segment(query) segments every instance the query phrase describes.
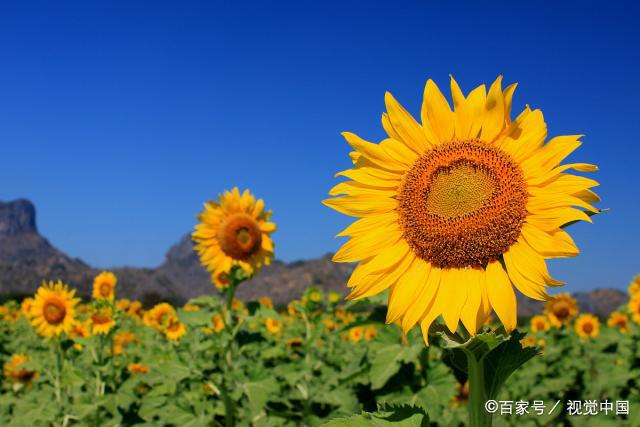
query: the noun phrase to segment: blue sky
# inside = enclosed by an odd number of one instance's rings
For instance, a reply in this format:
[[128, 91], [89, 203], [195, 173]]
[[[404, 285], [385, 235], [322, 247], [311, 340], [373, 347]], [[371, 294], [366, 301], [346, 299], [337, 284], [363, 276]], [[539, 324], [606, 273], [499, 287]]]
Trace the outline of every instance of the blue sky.
[[26, 196], [37, 205], [39, 228], [56, 246], [97, 266], [131, 265], [154, 266], [162, 262], [166, 249], [192, 228], [202, 203], [232, 185], [252, 189], [273, 211], [280, 230], [275, 234], [277, 257], [286, 260], [315, 257], [338, 248], [341, 241], [332, 237], [351, 221], [319, 203], [335, 181], [332, 174], [349, 166], [348, 149], [339, 132], [351, 130], [372, 141], [384, 136], [380, 124], [384, 92], [389, 89], [413, 114], [418, 114], [424, 83], [431, 77], [444, 89], [452, 72], [465, 92], [502, 74], [506, 83], [519, 82], [513, 107], [519, 111], [527, 104], [543, 110], [551, 135], [584, 133], [584, 145], [571, 159], [599, 164], [599, 192], [610, 211], [597, 218], [594, 225], [580, 224], [571, 230], [582, 251], [580, 258], [552, 262], [552, 272], [569, 283], [569, 290], [625, 286], [640, 267], [638, 260], [640, 189], [637, 167], [640, 151], [637, 139], [639, 83], [638, 11], [632, 2], [580, 3], [580, 8], [567, 4], [472, 2], [447, 6], [440, 2], [185, 2], [127, 2], [3, 2], [0, 8], [0, 201]]

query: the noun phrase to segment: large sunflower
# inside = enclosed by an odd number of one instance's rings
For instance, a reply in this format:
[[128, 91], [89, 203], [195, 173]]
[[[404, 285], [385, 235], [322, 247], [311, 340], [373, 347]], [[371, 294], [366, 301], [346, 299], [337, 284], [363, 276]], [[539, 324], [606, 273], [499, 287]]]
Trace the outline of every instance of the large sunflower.
[[43, 282], [42, 286], [37, 290], [31, 309], [30, 321], [38, 333], [45, 337], [59, 336], [63, 333], [69, 333], [74, 323], [75, 307], [80, 300], [79, 298], [74, 298], [76, 290], [69, 290], [67, 286], [60, 281], [56, 283], [52, 282]]
[[269, 235], [277, 229], [274, 223], [269, 222], [271, 211], [264, 211], [264, 203], [262, 199], [257, 199], [246, 189], [241, 195], [237, 187], [230, 191], [226, 191], [219, 197], [219, 201], [211, 201], [205, 205], [205, 209], [197, 217], [200, 221], [192, 235], [193, 239], [196, 243], [195, 248], [203, 264], [211, 274], [212, 281], [219, 288], [228, 287], [228, 274], [234, 265], [240, 266], [247, 274], [251, 275], [264, 264], [269, 265], [273, 255], [274, 245]]
[[351, 237], [332, 258], [338, 262], [359, 262], [348, 282], [351, 299], [366, 297], [390, 288], [387, 322], [399, 321], [405, 331], [420, 323], [426, 339], [429, 326], [441, 314], [449, 330], [456, 331], [459, 320], [473, 334], [493, 309], [508, 331], [516, 326], [516, 299], [512, 285], [528, 297], [539, 300], [549, 299], [545, 287], [564, 284], [550, 277], [544, 259], [578, 255], [578, 249], [562, 227], [575, 221], [591, 221], [587, 212], [599, 212], [590, 204], [600, 199], [589, 189], [598, 184], [593, 180], [565, 173], [569, 169], [585, 172], [598, 170], [596, 166], [583, 163], [560, 165], [561, 161], [581, 144], [578, 136], [559, 136], [545, 143], [547, 131], [541, 111], [527, 108], [512, 121], [510, 115], [515, 83], [502, 91], [500, 76], [486, 93], [485, 85], [478, 86], [465, 97], [456, 82], [450, 78], [454, 110], [431, 79], [426, 84], [420, 124], [387, 92], [385, 99], [388, 112], [382, 115], [382, 124], [389, 137], [378, 144], [368, 142], [352, 133], [342, 134], [355, 151], [350, 154], [354, 167], [338, 174], [350, 179], [335, 186], [325, 204], [342, 213], [360, 218], [338, 235]]

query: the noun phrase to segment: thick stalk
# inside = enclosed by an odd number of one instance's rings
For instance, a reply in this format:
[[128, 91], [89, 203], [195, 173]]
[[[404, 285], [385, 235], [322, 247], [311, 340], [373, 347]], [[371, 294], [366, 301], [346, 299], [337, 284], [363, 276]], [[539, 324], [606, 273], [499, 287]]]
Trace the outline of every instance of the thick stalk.
[[492, 414], [486, 411], [485, 404], [488, 398], [485, 387], [485, 374], [483, 364], [475, 359], [472, 355], [467, 354], [468, 370], [469, 396], [468, 406], [469, 420], [469, 427], [491, 427], [492, 423]]

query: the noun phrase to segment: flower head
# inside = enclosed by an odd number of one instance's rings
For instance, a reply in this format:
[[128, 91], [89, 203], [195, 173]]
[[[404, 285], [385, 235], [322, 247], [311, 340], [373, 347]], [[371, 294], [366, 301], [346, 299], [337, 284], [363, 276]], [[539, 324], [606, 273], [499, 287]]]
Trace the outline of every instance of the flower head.
[[43, 282], [42, 286], [37, 290], [31, 310], [31, 323], [39, 334], [45, 337], [52, 337], [61, 335], [63, 333], [69, 333], [73, 325], [75, 316], [75, 307], [80, 298], [75, 298], [75, 289], [70, 291], [67, 286], [60, 281], [54, 284], [54, 282]]
[[240, 266], [246, 274], [251, 275], [264, 265], [269, 265], [272, 257], [274, 248], [270, 235], [276, 228], [274, 223], [269, 222], [271, 211], [264, 211], [264, 203], [262, 199], [257, 200], [247, 189], [241, 194], [237, 188], [221, 194], [218, 201], [211, 201], [205, 205], [204, 209], [198, 217], [200, 222], [192, 234], [192, 238], [196, 243], [195, 248], [202, 263], [211, 274], [213, 283], [220, 288], [226, 288], [229, 283], [229, 273], [234, 265]]
[[277, 334], [281, 332], [283, 327], [282, 321], [281, 321], [277, 319], [268, 318], [265, 322], [267, 330], [270, 334]]
[[116, 324], [113, 311], [110, 306], [101, 306], [94, 309], [89, 317], [89, 324], [91, 327], [91, 331], [93, 335], [100, 334], [108, 334], [111, 330]]
[[117, 282], [117, 278], [113, 273], [109, 272], [102, 272], [97, 276], [95, 277], [93, 285], [93, 293], [92, 295], [94, 299], [107, 299], [105, 300], [113, 301], [115, 297], [115, 289]]
[[127, 370], [132, 374], [144, 374], [148, 373], [150, 369], [147, 365], [140, 363], [131, 363], [127, 365]]
[[389, 137], [378, 144], [368, 142], [351, 133], [342, 134], [354, 150], [350, 155], [355, 166], [338, 174], [350, 179], [335, 186], [325, 204], [341, 213], [360, 218], [338, 235], [351, 237], [332, 258], [337, 262], [359, 262], [348, 282], [350, 299], [365, 298], [389, 288], [388, 324], [399, 320], [405, 333], [419, 322], [426, 340], [430, 324], [441, 315], [450, 331], [455, 332], [460, 321], [473, 335], [493, 309], [508, 331], [515, 329], [517, 313], [514, 287], [529, 298], [548, 300], [546, 287], [563, 285], [548, 274], [545, 259], [576, 256], [579, 251], [562, 226], [580, 220], [591, 221], [586, 211], [599, 212], [592, 204], [600, 199], [590, 190], [598, 182], [565, 172], [571, 169], [583, 172], [597, 170], [595, 166], [581, 163], [561, 165], [562, 160], [580, 145], [579, 136], [559, 136], [545, 143], [547, 130], [541, 111], [527, 108], [512, 121], [511, 110], [515, 84], [502, 89], [502, 77], [498, 77], [487, 92], [483, 84], [465, 96], [453, 78], [451, 82], [453, 110], [434, 82], [427, 81], [419, 124], [388, 92], [385, 97], [388, 112], [382, 115], [382, 125]]
[[185, 324], [180, 321], [176, 316], [171, 316], [167, 319], [165, 329], [164, 327], [165, 336], [171, 341], [178, 342], [186, 333], [186, 328]]
[[581, 315], [576, 319], [575, 326], [575, 331], [582, 339], [593, 338], [599, 336], [599, 322], [598, 318], [591, 314], [586, 313]]
[[218, 313], [212, 317], [213, 330], [217, 333], [224, 329], [225, 325], [223, 317]]
[[167, 319], [176, 315], [175, 309], [171, 305], [167, 303], [159, 303], [151, 309], [145, 313], [144, 318], [144, 324], [153, 328], [159, 331], [162, 330]]
[[559, 327], [568, 325], [578, 313], [578, 308], [576, 300], [567, 293], [560, 293], [545, 303], [545, 312], [552, 325], [556, 327]]
[[37, 377], [37, 372], [33, 370], [27, 369], [23, 366], [31, 360], [28, 356], [23, 354], [15, 354], [3, 365], [3, 374], [12, 384], [30, 385], [33, 380]]
[[608, 318], [607, 325], [610, 327], [614, 327], [618, 328], [621, 332], [625, 333], [629, 331], [629, 319], [627, 315], [617, 311], [615, 311], [610, 314], [609, 320]]
[[534, 332], [548, 331], [551, 326], [546, 316], [542, 315], [536, 315], [531, 318], [530, 323], [531, 331]]

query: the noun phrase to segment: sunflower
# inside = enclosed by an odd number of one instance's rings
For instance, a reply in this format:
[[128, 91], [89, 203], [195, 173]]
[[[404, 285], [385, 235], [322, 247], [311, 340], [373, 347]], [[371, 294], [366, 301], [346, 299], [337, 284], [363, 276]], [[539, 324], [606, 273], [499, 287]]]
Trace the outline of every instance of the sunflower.
[[302, 338], [298, 337], [295, 337], [288, 339], [286, 343], [287, 345], [290, 349], [294, 349], [302, 347], [304, 342]]
[[321, 291], [317, 290], [312, 290], [308, 295], [308, 300], [314, 303], [319, 303], [322, 301], [323, 297], [323, 295]]
[[261, 296], [258, 301], [261, 306], [268, 308], [273, 308], [273, 303], [270, 297], [266, 296]]
[[597, 337], [599, 334], [599, 321], [597, 317], [591, 314], [586, 313], [581, 315], [576, 319], [575, 326], [576, 333], [582, 338], [584, 339]]
[[556, 327], [560, 327], [564, 325], [568, 325], [578, 312], [578, 308], [576, 300], [567, 293], [560, 293], [545, 303], [545, 312], [552, 325]]
[[31, 311], [31, 316], [30, 321], [38, 333], [42, 336], [47, 338], [60, 335], [63, 333], [69, 333], [74, 322], [75, 311], [75, 307], [80, 299], [75, 297], [75, 289], [70, 291], [67, 286], [60, 281], [55, 282], [44, 282], [36, 292]]
[[387, 323], [400, 319], [403, 330], [408, 331], [419, 321], [426, 341], [429, 326], [441, 314], [449, 330], [456, 331], [459, 321], [473, 334], [493, 309], [508, 331], [516, 326], [516, 299], [512, 285], [529, 298], [541, 300], [549, 299], [545, 287], [564, 284], [550, 277], [544, 259], [577, 256], [579, 250], [562, 227], [575, 221], [591, 221], [587, 212], [599, 212], [590, 203], [600, 200], [590, 189], [598, 184], [593, 180], [565, 173], [569, 168], [583, 172], [598, 170], [591, 164], [559, 164], [565, 157], [580, 145], [579, 136], [560, 136], [545, 143], [547, 131], [541, 111], [527, 108], [512, 121], [510, 114], [515, 84], [501, 90], [502, 78], [498, 77], [487, 92], [482, 84], [465, 97], [452, 77], [451, 88], [454, 110], [431, 79], [426, 84], [420, 125], [388, 92], [385, 97], [387, 112], [382, 117], [382, 125], [389, 137], [378, 144], [368, 142], [352, 133], [342, 134], [354, 150], [350, 155], [355, 166], [338, 174], [350, 179], [335, 186], [325, 204], [341, 213], [360, 218], [338, 235], [351, 237], [332, 258], [337, 262], [359, 262], [348, 282], [350, 299], [364, 298], [390, 288]]
[[324, 320], [323, 318], [323, 323], [328, 332], [333, 332], [336, 328], [336, 324], [334, 320], [329, 318], [325, 318]]
[[331, 291], [328, 295], [328, 299], [331, 304], [335, 304], [339, 302], [342, 296], [341, 294], [337, 292]]
[[220, 332], [223, 328], [224, 330], [225, 325], [223, 317], [219, 314], [215, 314], [212, 319], [213, 329], [216, 333]]
[[364, 335], [364, 332], [362, 327], [357, 326], [350, 329], [348, 335], [348, 339], [352, 342], [357, 342], [361, 341]]
[[629, 319], [627, 315], [617, 311], [615, 311], [610, 314], [609, 320], [608, 318], [607, 325], [610, 327], [614, 327], [618, 328], [621, 332], [625, 333], [629, 331]]
[[281, 321], [276, 319], [268, 318], [265, 322], [267, 330], [270, 334], [277, 334], [281, 332], [283, 327], [283, 325]]
[[137, 343], [136, 335], [130, 331], [122, 331], [115, 334], [113, 344], [113, 349], [112, 351], [113, 355], [119, 355], [123, 353], [124, 349], [130, 345]]
[[140, 363], [131, 363], [127, 365], [127, 370], [132, 374], [144, 374], [148, 373], [150, 369], [147, 365]]
[[631, 282], [628, 288], [628, 291], [629, 295], [634, 295], [640, 291], [640, 274], [637, 274]]
[[627, 306], [627, 308], [632, 318], [636, 323], [640, 323], [640, 292], [631, 296]]
[[469, 397], [469, 385], [467, 381], [463, 385], [459, 383], [456, 383], [456, 395], [451, 399], [450, 403], [450, 407], [457, 408], [467, 404]]
[[185, 324], [180, 321], [176, 316], [171, 316], [166, 320], [166, 325], [164, 330], [166, 338], [175, 342], [180, 340], [186, 333], [186, 328]]
[[117, 278], [113, 273], [109, 272], [102, 272], [97, 276], [95, 277], [93, 285], [93, 293], [92, 295], [94, 299], [107, 299], [105, 300], [113, 301], [115, 297], [115, 289], [117, 282]]
[[200, 310], [200, 306], [195, 304], [186, 304], [183, 306], [183, 310], [188, 311], [198, 311]]
[[374, 325], [370, 325], [365, 329], [364, 333], [364, 337], [366, 341], [370, 341], [374, 339], [377, 335], [377, 329]]
[[132, 301], [129, 306], [127, 310], [127, 314], [131, 317], [136, 318], [134, 319], [139, 320], [143, 319], [145, 313], [141, 302], [137, 301]]
[[167, 318], [176, 316], [175, 310], [170, 304], [166, 303], [160, 303], [155, 306], [144, 314], [144, 324], [153, 328], [160, 331], [162, 329]]
[[27, 296], [22, 302], [20, 307], [21, 311], [25, 318], [30, 319], [31, 315], [31, 313], [34, 301], [34, 298], [28, 297]]
[[127, 312], [131, 305], [131, 301], [128, 299], [118, 299], [116, 303], [116, 309], [120, 311]]
[[91, 327], [92, 334], [107, 334], [116, 324], [113, 311], [110, 306], [104, 306], [94, 309], [90, 316], [88, 320]]
[[237, 187], [230, 191], [226, 191], [219, 197], [219, 201], [211, 201], [205, 205], [201, 214], [197, 216], [200, 222], [193, 233], [192, 238], [196, 243], [195, 248], [203, 264], [211, 274], [212, 280], [217, 287], [224, 288], [229, 284], [228, 274], [233, 266], [238, 265], [250, 276], [263, 265], [269, 265], [275, 248], [269, 235], [277, 229], [274, 223], [269, 222], [271, 211], [264, 211], [264, 203], [262, 199], [257, 199], [246, 189], [241, 195]]
[[550, 329], [551, 325], [546, 316], [542, 315], [536, 315], [531, 318], [530, 323], [530, 327], [532, 332], [536, 332], [547, 331]]
[[27, 364], [30, 360], [30, 358], [23, 354], [15, 354], [3, 365], [3, 375], [13, 384], [30, 385], [33, 380], [37, 377], [37, 372], [29, 369], [25, 369], [23, 365]]

